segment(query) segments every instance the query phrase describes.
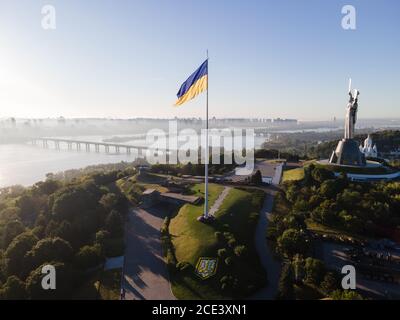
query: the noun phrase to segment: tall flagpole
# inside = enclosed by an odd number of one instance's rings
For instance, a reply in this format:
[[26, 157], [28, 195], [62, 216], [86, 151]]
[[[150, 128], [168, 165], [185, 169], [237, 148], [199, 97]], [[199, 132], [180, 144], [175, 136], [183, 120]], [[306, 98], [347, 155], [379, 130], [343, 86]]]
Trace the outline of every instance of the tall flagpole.
[[207, 82], [206, 103], [206, 132], [205, 161], [205, 193], [204, 214], [204, 218], [208, 220], [208, 167], [209, 156], [208, 135], [208, 95], [209, 91], [208, 80], [209, 76], [208, 67], [208, 48], [207, 50]]

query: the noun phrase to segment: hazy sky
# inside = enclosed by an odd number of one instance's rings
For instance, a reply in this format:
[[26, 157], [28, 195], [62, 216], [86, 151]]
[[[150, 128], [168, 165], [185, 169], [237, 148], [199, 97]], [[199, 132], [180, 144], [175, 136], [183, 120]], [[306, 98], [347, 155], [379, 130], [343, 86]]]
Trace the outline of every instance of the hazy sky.
[[[179, 108], [173, 107], [179, 86], [204, 60], [207, 47], [209, 52], [210, 117], [287, 117], [303, 119], [327, 119], [344, 116], [347, 99], [347, 77], [352, 76], [354, 85], [361, 90], [359, 117], [399, 117], [400, 85], [400, 0], [348, 0], [344, 1], [308, 0], [255, 1], [221, 0], [119, 0], [49, 0], [43, 1], [21, 0], [0, 0], [0, 117], [54, 117], [62, 115], [66, 117], [183, 117], [204, 115], [204, 95], [192, 102]], [[353, 4], [357, 11], [357, 29], [352, 31], [341, 28], [342, 8], [346, 4]], [[56, 10], [56, 30], [44, 30], [41, 26], [41, 9], [44, 4], [52, 4]]]

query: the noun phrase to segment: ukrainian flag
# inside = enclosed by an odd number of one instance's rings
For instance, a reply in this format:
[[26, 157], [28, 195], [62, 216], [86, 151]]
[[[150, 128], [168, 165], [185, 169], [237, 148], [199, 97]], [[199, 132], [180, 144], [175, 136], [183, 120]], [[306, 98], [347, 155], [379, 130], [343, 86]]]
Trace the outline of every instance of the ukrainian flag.
[[208, 59], [203, 62], [201, 66], [181, 85], [180, 89], [177, 94], [178, 99], [175, 104], [177, 106], [181, 105], [186, 102], [192, 99], [198, 95], [202, 92], [208, 89]]

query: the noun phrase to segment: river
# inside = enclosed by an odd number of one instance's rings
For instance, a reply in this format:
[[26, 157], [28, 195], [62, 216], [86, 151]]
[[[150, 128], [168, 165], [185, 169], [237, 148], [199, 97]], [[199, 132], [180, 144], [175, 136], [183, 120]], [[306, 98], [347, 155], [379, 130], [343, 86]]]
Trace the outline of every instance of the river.
[[[129, 162], [134, 160], [134, 155], [126, 155], [122, 149], [120, 154], [113, 153], [112, 147], [109, 154], [102, 152], [98, 153], [92, 152], [85, 152], [84, 146], [80, 152], [75, 150], [71, 151], [65, 150], [66, 146], [61, 150], [55, 150], [50, 142], [50, 148], [46, 149], [39, 146], [35, 146], [19, 144], [0, 144], [0, 187], [19, 184], [25, 186], [29, 186], [36, 182], [45, 179], [46, 173], [54, 173], [71, 169], [77, 169], [92, 165], [98, 164], [117, 163], [123, 161]], [[106, 139], [112, 138], [112, 136], [77, 136], [73, 137], [62, 137], [74, 140], [79, 140], [95, 142], [100, 142]], [[136, 138], [136, 140], [120, 142], [123, 144], [135, 145], [136, 146], [146, 145], [145, 139]], [[255, 145], [257, 149], [265, 140], [265, 137], [255, 137]]]
[[135, 157], [124, 154], [119, 154], [91, 153], [72, 151], [48, 149], [26, 145], [6, 144], [8, 145], [0, 145], [0, 187], [19, 184], [26, 186], [32, 184], [45, 178], [46, 173], [63, 171], [70, 169], [80, 168], [96, 164], [115, 163], [123, 161], [133, 161]]

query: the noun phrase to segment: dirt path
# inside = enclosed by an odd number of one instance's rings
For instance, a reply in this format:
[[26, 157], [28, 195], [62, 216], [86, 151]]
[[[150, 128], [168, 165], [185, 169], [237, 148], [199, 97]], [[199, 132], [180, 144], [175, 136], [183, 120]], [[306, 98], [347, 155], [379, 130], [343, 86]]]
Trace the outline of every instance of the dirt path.
[[225, 198], [228, 195], [229, 191], [233, 188], [225, 186], [223, 190], [216, 200], [213, 205], [210, 209], [209, 213], [210, 215], [214, 215], [218, 210], [222, 204]]
[[129, 220], [127, 226], [125, 240], [126, 245], [124, 271], [122, 285], [125, 290], [125, 296], [126, 300], [171, 300], [175, 299], [171, 291], [166, 264], [164, 260], [162, 250], [160, 229], [162, 225], [165, 214], [164, 210], [154, 208], [148, 209], [134, 208], [129, 214]]

